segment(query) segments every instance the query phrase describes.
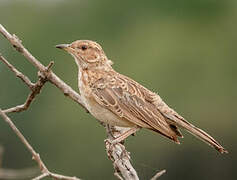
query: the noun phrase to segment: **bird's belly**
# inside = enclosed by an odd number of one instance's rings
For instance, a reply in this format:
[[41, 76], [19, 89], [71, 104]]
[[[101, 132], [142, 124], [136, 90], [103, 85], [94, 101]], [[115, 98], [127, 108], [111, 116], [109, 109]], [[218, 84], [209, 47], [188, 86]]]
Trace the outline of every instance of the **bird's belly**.
[[104, 123], [115, 126], [126, 127], [132, 127], [136, 125], [132, 123], [127, 120], [120, 117], [116, 115], [110, 111], [100, 105], [95, 101], [94, 100], [89, 98], [89, 99], [84, 97], [83, 99], [84, 99], [86, 105], [89, 112], [98, 120]]

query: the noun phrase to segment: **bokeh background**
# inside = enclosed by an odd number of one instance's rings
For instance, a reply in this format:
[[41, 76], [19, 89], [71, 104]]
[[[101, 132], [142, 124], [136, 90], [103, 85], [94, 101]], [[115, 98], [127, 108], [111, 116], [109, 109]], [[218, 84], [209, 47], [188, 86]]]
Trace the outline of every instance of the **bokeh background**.
[[[77, 91], [77, 70], [72, 58], [67, 54], [55, 48], [55, 44], [68, 43], [78, 39], [87, 39], [94, 40], [100, 43], [109, 58], [114, 61], [114, 69], [134, 79], [154, 91], [159, 93], [166, 102], [188, 120], [212, 135], [229, 150], [229, 154], [221, 155], [213, 149], [183, 130], [185, 138], [181, 140], [180, 146], [155, 133], [147, 130], [142, 130], [134, 137], [129, 137], [126, 143], [127, 149], [131, 152], [132, 162], [141, 179], [149, 179], [159, 170], [166, 168], [167, 172], [161, 179], [165, 180], [178, 179], [206, 180], [213, 179], [237, 179], [236, 167], [237, 163], [237, 133], [236, 129], [237, 85], [237, 0], [152, 0], [148, 1], [72, 0], [39, 0], [35, 1], [25, 0], [0, 0], [0, 21], [10, 32], [18, 35], [23, 41], [24, 46], [46, 66], [51, 59], [55, 61], [53, 71]], [[29, 141], [41, 155], [50, 170], [67, 175], [74, 175], [84, 179], [116, 179], [113, 175], [113, 168], [105, 153], [104, 140], [106, 136], [104, 128], [90, 115], [84, 112], [82, 108], [71, 100], [67, 98], [49, 82], [28, 111], [10, 116]], [[5, 122], [0, 118], [0, 144], [5, 148], [3, 167], [19, 169], [26, 167], [36, 166], [29, 153]], [[0, 105], [2, 109], [14, 106], [24, 102], [29, 92], [27, 88], [4, 64], [0, 62]], [[13, 64], [20, 70], [30, 77], [33, 81], [37, 80], [37, 70], [10, 46], [9, 42], [0, 35], [0, 52]]]

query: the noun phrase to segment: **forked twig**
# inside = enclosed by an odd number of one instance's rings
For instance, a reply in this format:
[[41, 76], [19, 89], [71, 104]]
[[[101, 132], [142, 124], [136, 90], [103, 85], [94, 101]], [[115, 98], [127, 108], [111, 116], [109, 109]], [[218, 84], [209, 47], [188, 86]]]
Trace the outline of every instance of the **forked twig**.
[[[15, 75], [19, 78], [28, 86], [31, 91], [31, 92], [28, 96], [24, 104], [20, 105], [18, 105], [14, 107], [7, 109], [3, 110], [4, 113], [20, 112], [28, 109], [30, 105], [34, 99], [40, 92], [45, 83], [46, 83], [47, 79], [47, 78], [40, 73], [41, 72], [38, 73], [39, 79], [36, 83], [32, 83], [28, 77], [19, 71], [11, 64], [1, 55], [0, 56], [0, 60], [9, 67], [10, 70], [15, 73]], [[52, 66], [53, 63], [51, 62], [48, 66], [46, 70], [49, 71]]]

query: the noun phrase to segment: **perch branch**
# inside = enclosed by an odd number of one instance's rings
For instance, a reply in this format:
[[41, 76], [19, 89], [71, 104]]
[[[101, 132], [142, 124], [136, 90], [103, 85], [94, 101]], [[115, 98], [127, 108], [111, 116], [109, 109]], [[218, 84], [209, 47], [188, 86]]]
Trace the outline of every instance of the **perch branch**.
[[[20, 39], [15, 35], [11, 35], [0, 23], [0, 33], [2, 33], [6, 39], [8, 39], [15, 49], [19, 52], [32, 64], [39, 70], [41, 74], [45, 79], [53, 84], [63, 92], [65, 96], [69, 97], [76, 102], [86, 109], [87, 113], [88, 112], [79, 94], [75, 91], [69, 86], [50, 70], [38, 61], [22, 44]], [[124, 145], [120, 143], [113, 145], [106, 141], [106, 149], [108, 156], [112, 161], [114, 165], [115, 172], [115, 176], [120, 179], [129, 179], [135, 180], [139, 179], [137, 174], [130, 162], [129, 152], [127, 152]], [[115, 127], [109, 126], [105, 126], [108, 136], [108, 140], [113, 140], [116, 133], [121, 134], [124, 130], [124, 128]], [[33, 180], [39, 180], [46, 176], [55, 177], [53, 173], [50, 173], [47, 169], [44, 164], [38, 162], [42, 162], [38, 154], [36, 152], [35, 156], [35, 160], [46, 168], [42, 175], [38, 176]], [[1, 112], [5, 117], [7, 117], [5, 113]], [[62, 175], [60, 179], [66, 179]], [[11, 110], [5, 110], [6, 113]]]
[[113, 138], [124, 132], [128, 129], [126, 128], [122, 128], [106, 125], [108, 140], [105, 140], [106, 150], [107, 154], [109, 158], [113, 163], [113, 164], [115, 171], [114, 175], [119, 179], [122, 179], [137, 180], [139, 179], [136, 171], [133, 167], [130, 162], [130, 158], [129, 153], [125, 148], [125, 146], [121, 143], [113, 144], [109, 143], [111, 142], [115, 139]]
[[44, 177], [48, 176], [53, 178], [63, 180], [63, 179], [70, 180], [79, 180], [79, 179], [75, 177], [71, 177], [63, 176], [62, 175], [53, 173], [49, 171], [44, 163], [41, 159], [40, 156], [33, 148], [20, 131], [14, 124], [10, 118], [0, 109], [0, 115], [4, 120], [11, 128], [21, 141], [32, 155], [32, 159], [35, 160], [38, 164], [39, 168], [41, 172], [41, 173], [45, 175]]

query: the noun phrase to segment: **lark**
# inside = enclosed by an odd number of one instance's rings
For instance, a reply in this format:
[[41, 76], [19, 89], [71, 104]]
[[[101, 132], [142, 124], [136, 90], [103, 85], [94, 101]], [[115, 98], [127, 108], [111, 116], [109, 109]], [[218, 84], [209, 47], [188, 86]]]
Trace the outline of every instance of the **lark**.
[[78, 85], [81, 97], [85, 106], [94, 117], [101, 122], [109, 125], [130, 128], [126, 132], [115, 138], [114, 143], [117, 143], [122, 141], [135, 132], [143, 127], [156, 132], [166, 137], [179, 144], [178, 137], [183, 137], [179, 129], [181, 127], [213, 147], [221, 153], [227, 153], [227, 151], [211, 136], [202, 130], [196, 127], [187, 121], [164, 102], [159, 95], [149, 90], [137, 82], [128, 77], [117, 72], [112, 67], [112, 61], [108, 59], [101, 46], [96, 42], [88, 40], [78, 40], [69, 44], [62, 44], [55, 46], [58, 48], [63, 49], [73, 56], [78, 67]]

